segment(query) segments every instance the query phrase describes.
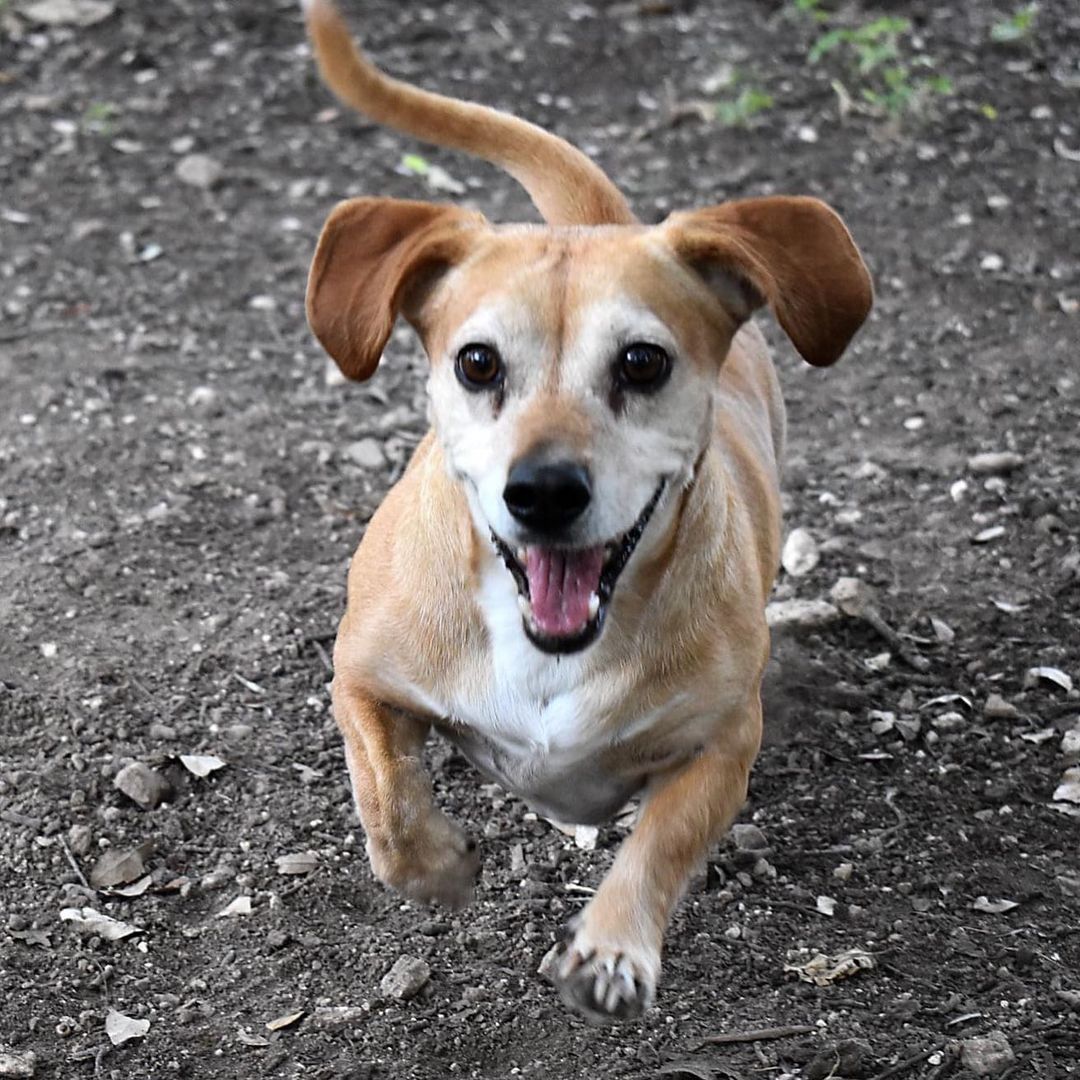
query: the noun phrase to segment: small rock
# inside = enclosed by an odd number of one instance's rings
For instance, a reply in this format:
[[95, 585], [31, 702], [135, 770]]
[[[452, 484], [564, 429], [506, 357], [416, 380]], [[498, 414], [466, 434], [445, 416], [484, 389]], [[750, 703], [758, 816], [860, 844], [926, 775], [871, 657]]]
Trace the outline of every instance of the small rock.
[[810, 532], [802, 527], [791, 530], [784, 544], [781, 557], [782, 566], [790, 576], [802, 576], [809, 573], [818, 564], [820, 557], [819, 547]]
[[329, 1006], [316, 1008], [311, 1014], [307, 1023], [320, 1030], [335, 1030], [340, 1028], [357, 1026], [368, 1019], [369, 1011], [361, 1006]]
[[144, 809], [153, 809], [160, 805], [171, 793], [170, 785], [161, 775], [141, 761], [135, 761], [124, 767], [114, 779], [114, 786]]
[[984, 256], [980, 262], [980, 268], [985, 271], [990, 272], [998, 272], [1002, 270], [1005, 264], [1002, 256], [995, 253], [991, 253]]
[[90, 827], [84, 824], [74, 824], [68, 831], [67, 840], [72, 852], [77, 855], [86, 855], [90, 848], [92, 836]]
[[868, 1044], [857, 1040], [848, 1040], [819, 1052], [805, 1067], [803, 1075], [809, 1080], [826, 1080], [831, 1077], [856, 1077], [865, 1075], [872, 1060], [872, 1053]]
[[36, 1055], [32, 1052], [19, 1052], [0, 1046], [0, 1077], [31, 1078], [35, 1075], [36, 1063]]
[[996, 1029], [984, 1036], [974, 1037], [963, 1040], [961, 1044], [961, 1064], [978, 1076], [991, 1076], [998, 1075], [1015, 1062], [1015, 1055], [1004, 1033]]
[[790, 628], [814, 628], [824, 626], [840, 618], [840, 611], [832, 604], [823, 600], [794, 599], [778, 601], [767, 604], [766, 617], [769, 627], [773, 629]]
[[1023, 465], [1024, 459], [1020, 454], [1010, 451], [992, 451], [974, 455], [967, 461], [967, 466], [970, 471], [978, 474], [991, 475], [997, 475], [1013, 471]]
[[207, 414], [217, 411], [218, 401], [218, 393], [212, 386], [200, 385], [193, 388], [187, 397], [187, 404], [196, 411]]
[[560, 944], [555, 944], [546, 952], [537, 968], [537, 972], [542, 978], [553, 979], [555, 976], [559, 967], [559, 963], [562, 952], [562, 948]]
[[381, 980], [380, 989], [383, 995], [399, 1001], [409, 1001], [428, 983], [431, 974], [429, 966], [423, 959], [407, 956], [401, 956]]
[[749, 865], [755, 864], [771, 852], [771, 847], [767, 838], [763, 831], [755, 825], [746, 823], [732, 825], [729, 836], [736, 849], [736, 856], [738, 864]]
[[996, 693], [990, 693], [984, 705], [983, 712], [986, 717], [994, 719], [1007, 719], [1014, 718], [1019, 715], [1019, 709], [1013, 704], [1007, 701], [1000, 695]]
[[384, 467], [386, 459], [380, 444], [374, 438], [365, 438], [351, 444], [345, 448], [344, 453], [347, 458], [360, 467], [370, 469], [378, 469]]
[[190, 153], [180, 159], [176, 165], [175, 172], [178, 179], [185, 184], [205, 190], [213, 189], [219, 183], [223, 174], [223, 168], [220, 163], [207, 155], [196, 153]]

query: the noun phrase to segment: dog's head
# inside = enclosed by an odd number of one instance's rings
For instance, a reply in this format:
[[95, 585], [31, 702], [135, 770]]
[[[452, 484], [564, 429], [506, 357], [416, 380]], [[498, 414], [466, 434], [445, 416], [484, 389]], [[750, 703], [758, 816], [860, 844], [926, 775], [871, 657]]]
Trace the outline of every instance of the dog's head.
[[618, 579], [636, 549], [664, 531], [649, 520], [670, 514], [710, 439], [718, 372], [739, 327], [757, 307], [768, 304], [802, 356], [814, 366], [834, 363], [866, 316], [871, 302], [871, 281], [840, 217], [817, 199], [779, 197], [747, 200], [673, 216], [660, 225], [583, 228], [499, 227], [458, 208], [385, 199], [356, 199], [337, 206], [324, 227], [312, 267], [307, 298], [309, 321], [323, 345], [350, 379], [370, 378], [398, 315], [415, 325], [431, 360], [430, 395], [433, 424], [451, 470], [466, 489], [477, 529], [491, 540], [517, 583], [526, 633], [541, 650], [567, 653], [584, 647], [597, 637]]

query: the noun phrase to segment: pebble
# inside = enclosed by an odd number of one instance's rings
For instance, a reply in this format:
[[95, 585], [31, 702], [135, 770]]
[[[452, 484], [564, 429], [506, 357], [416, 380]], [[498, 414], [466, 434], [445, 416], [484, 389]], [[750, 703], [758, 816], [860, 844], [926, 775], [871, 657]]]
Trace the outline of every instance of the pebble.
[[1005, 719], [1014, 718], [1019, 715], [1019, 709], [1013, 704], [1007, 701], [1000, 695], [992, 692], [987, 698], [983, 710], [984, 716], [995, 719]]
[[67, 837], [68, 844], [74, 855], [85, 855], [90, 849], [92, 836], [90, 827], [81, 823], [70, 826]]
[[36, 1055], [32, 1052], [16, 1052], [0, 1046], [0, 1077], [14, 1077], [25, 1078], [34, 1076], [36, 1067]]
[[767, 605], [766, 617], [769, 627], [774, 629], [785, 628], [814, 628], [824, 626], [839, 619], [840, 613], [834, 605], [824, 600], [795, 599], [776, 601]]
[[212, 189], [221, 181], [224, 171], [221, 164], [206, 154], [192, 153], [186, 155], [178, 161], [175, 170], [177, 178], [182, 182], [191, 186], [206, 190]]
[[833, 1047], [828, 1047], [816, 1055], [805, 1067], [803, 1074], [808, 1080], [827, 1080], [832, 1077], [848, 1077], [865, 1075], [868, 1067], [872, 1062], [872, 1054], [869, 1044], [856, 1040], [847, 1040]]
[[374, 438], [366, 438], [350, 444], [344, 450], [345, 456], [355, 464], [363, 468], [377, 469], [385, 466], [385, 456], [379, 443]]
[[124, 794], [145, 809], [153, 809], [160, 805], [170, 793], [169, 784], [161, 775], [141, 761], [134, 761], [122, 769], [114, 779], [114, 785]]
[[746, 823], [740, 823], [732, 826], [730, 832], [730, 838], [737, 848], [742, 851], [762, 851], [768, 849], [770, 845], [763, 831], [755, 825]]
[[968, 1038], [961, 1042], [961, 1064], [978, 1076], [994, 1076], [1001, 1073], [1015, 1062], [1015, 1055], [1004, 1033], [996, 1029], [983, 1036]]
[[399, 1001], [409, 1001], [428, 983], [431, 974], [429, 965], [421, 959], [409, 956], [401, 956], [381, 980], [380, 989], [383, 995]]
[[971, 472], [986, 475], [996, 475], [1013, 471], [1024, 464], [1024, 459], [1020, 454], [1010, 451], [993, 451], [977, 454], [968, 459], [967, 466]]
[[309, 1017], [309, 1024], [320, 1030], [332, 1030], [348, 1027], [356, 1026], [369, 1018], [369, 1011], [361, 1006], [328, 1006], [316, 1008]]

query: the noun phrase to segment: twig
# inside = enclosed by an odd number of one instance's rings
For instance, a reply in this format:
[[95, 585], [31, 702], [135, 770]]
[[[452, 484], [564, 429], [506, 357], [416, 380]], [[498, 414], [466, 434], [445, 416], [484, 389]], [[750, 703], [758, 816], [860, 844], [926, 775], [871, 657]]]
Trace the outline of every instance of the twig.
[[927, 672], [930, 666], [929, 660], [918, 653], [905, 642], [896, 631], [891, 628], [873, 605], [868, 605], [862, 614], [861, 618], [876, 631], [900, 656], [909, 666], [920, 672]]
[[695, 1049], [700, 1049], [707, 1045], [725, 1045], [743, 1043], [753, 1043], [787, 1038], [811, 1033], [816, 1029], [811, 1026], [805, 1025], [793, 1025], [793, 1026], [758, 1029], [705, 1036]]
[[903, 1060], [875, 1075], [871, 1080], [887, 1080], [926, 1060], [935, 1053], [946, 1047], [947, 1041], [941, 1040], [928, 1049], [913, 1055]]
[[333, 665], [326, 651], [319, 639], [311, 638], [309, 640], [319, 659], [326, 672], [330, 675], [334, 674]]
[[62, 849], [70, 865], [77, 876], [83, 887], [90, 891], [94, 891], [80, 867], [65, 839], [61, 836], [59, 839]]

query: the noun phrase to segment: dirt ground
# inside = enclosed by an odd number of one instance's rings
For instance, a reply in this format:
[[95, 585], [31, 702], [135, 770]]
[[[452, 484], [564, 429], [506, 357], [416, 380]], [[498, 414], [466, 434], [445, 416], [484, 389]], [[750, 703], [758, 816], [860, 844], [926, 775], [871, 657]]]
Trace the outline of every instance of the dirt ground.
[[[893, 4], [955, 90], [897, 124], [857, 109], [840, 116], [838, 55], [807, 64], [818, 29], [792, 6], [749, 0], [543, 5], [491, 0], [348, 4], [374, 55], [395, 74], [520, 112], [581, 144], [612, 174], [647, 221], [678, 207], [776, 191], [820, 194], [843, 212], [876, 274], [876, 312], [839, 367], [810, 371], [772, 328], [790, 408], [787, 524], [810, 530], [821, 561], [805, 576], [781, 576], [777, 598], [822, 598], [845, 575], [870, 583], [902, 649], [859, 618], [786, 634], [778, 643], [765, 747], [741, 821], [759, 826], [768, 848], [751, 854], [726, 843], [680, 907], [668, 938], [658, 1006], [640, 1024], [593, 1029], [565, 1012], [536, 966], [609, 864], [624, 827], [603, 827], [595, 852], [581, 849], [433, 744], [438, 800], [480, 839], [485, 865], [475, 905], [458, 914], [417, 909], [377, 887], [367, 868], [325, 687], [347, 562], [369, 516], [424, 430], [423, 359], [404, 332], [369, 386], [330, 385], [302, 314], [306, 269], [320, 221], [337, 198], [362, 193], [444, 198], [401, 164], [417, 153], [466, 186], [465, 200], [500, 221], [532, 217], [524, 195], [495, 170], [378, 130], [338, 111], [316, 80], [292, 1], [125, 1], [93, 27], [43, 26], [0, 2], [0, 1075], [51, 1077], [828, 1077], [973, 1077], [979, 1037], [997, 1030], [1012, 1050], [1000, 1076], [1080, 1076], [1080, 820], [1055, 793], [1068, 765], [1062, 737], [1080, 722], [1080, 692], [1028, 669], [1050, 667], [1080, 683], [1080, 217], [1080, 13], [1070, 0], [1043, 0], [1031, 29], [1014, 42], [993, 41], [992, 28], [1016, 9], [1003, 3]], [[733, 99], [743, 85], [771, 94], [774, 103], [738, 127], [705, 120], [693, 103]], [[819, 987], [784, 966], [862, 949], [874, 966]], [[431, 977], [415, 997], [397, 1001], [380, 983], [401, 956], [425, 961]], [[132, 761], [149, 767], [165, 801], [144, 810], [113, 782]], [[87, 885], [103, 854], [146, 845], [114, 874], [133, 897]], [[117, 1047], [105, 1035], [110, 1009], [150, 1027]], [[178, 755], [216, 755], [226, 766], [199, 778]], [[83, 908], [140, 928], [118, 941]], [[1016, 457], [981, 472], [973, 455], [1008, 451]], [[752, 1042], [747, 1033], [780, 1026], [796, 1033]], [[850, 6], [837, 15], [863, 23], [877, 12]]]

